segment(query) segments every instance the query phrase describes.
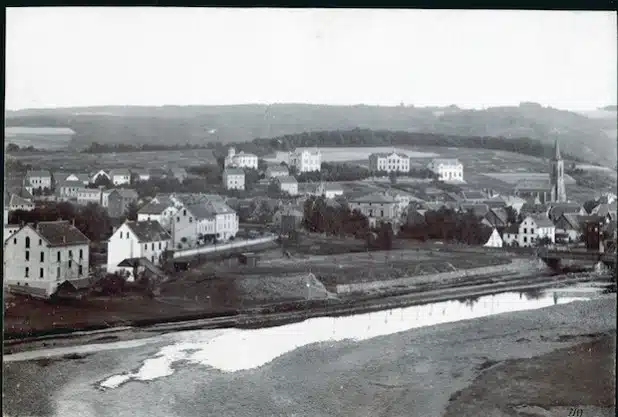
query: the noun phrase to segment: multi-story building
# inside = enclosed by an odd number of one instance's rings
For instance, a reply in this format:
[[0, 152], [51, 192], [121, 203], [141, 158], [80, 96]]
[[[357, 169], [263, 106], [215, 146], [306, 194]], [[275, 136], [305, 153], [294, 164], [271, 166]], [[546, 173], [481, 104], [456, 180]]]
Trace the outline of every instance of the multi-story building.
[[223, 185], [227, 189], [245, 190], [245, 174], [243, 170], [238, 168], [225, 168], [223, 175]]
[[548, 238], [550, 242], [555, 243], [555, 233], [556, 229], [553, 223], [547, 216], [539, 215], [527, 215], [519, 225], [518, 236], [518, 243], [520, 247], [530, 246], [534, 246], [539, 239]]
[[348, 201], [349, 208], [352, 210], [357, 210], [368, 218], [370, 227], [376, 227], [379, 222], [389, 222], [393, 223], [400, 220], [400, 206], [396, 198], [386, 193], [373, 193], [349, 198]]
[[279, 185], [280, 191], [290, 194], [292, 196], [298, 195], [298, 183], [296, 179], [292, 176], [283, 176], [281, 177], [277, 177], [276, 180]]
[[114, 233], [108, 241], [107, 262], [107, 273], [113, 273], [121, 271], [132, 277], [133, 272], [132, 268], [123, 267], [117, 266], [127, 259], [144, 258], [156, 265], [161, 265], [161, 256], [164, 251], [171, 249], [171, 235], [156, 221], [125, 221]]
[[69, 199], [77, 199], [79, 195], [80, 191], [87, 189], [81, 180], [68, 180], [64, 179], [57, 182], [56, 186], [56, 190], [62, 198]]
[[323, 196], [328, 199], [331, 199], [344, 194], [343, 188], [337, 184], [326, 182], [321, 182], [316, 188], [315, 194], [318, 196]]
[[110, 171], [110, 177], [113, 184], [117, 186], [117, 185], [130, 184], [131, 182], [131, 174], [129, 170], [124, 168], [120, 168], [122, 169], [115, 169]]
[[22, 197], [16, 194], [12, 194], [8, 203], [8, 211], [15, 211], [19, 210], [26, 211], [31, 211], [35, 209], [35, 203], [30, 199]]
[[38, 189], [45, 189], [52, 190], [52, 176], [50, 172], [46, 170], [32, 170], [28, 171], [24, 179], [24, 187], [29, 193], [33, 193], [33, 190]]
[[235, 148], [229, 148], [228, 152], [228, 156], [224, 159], [224, 168], [230, 167], [243, 168], [258, 169], [258, 159], [257, 155], [246, 153], [242, 151], [236, 154]]
[[138, 210], [138, 221], [150, 221], [148, 220], [158, 221], [164, 229], [171, 233], [171, 222], [172, 216], [176, 213], [177, 209], [170, 196], [165, 194], [159, 194]]
[[102, 204], [102, 196], [103, 190], [100, 188], [82, 188], [77, 193], [77, 203], [81, 205], [86, 205], [90, 203]]
[[427, 168], [433, 172], [438, 175], [438, 179], [441, 181], [464, 181], [463, 170], [463, 164], [457, 159], [451, 159], [437, 158], [439, 159], [434, 159], [428, 164]]
[[137, 203], [138, 195], [136, 191], [132, 189], [114, 189], [108, 196], [108, 201], [107, 208], [109, 216], [113, 218], [119, 218], [123, 216], [126, 212], [128, 208], [131, 203]]
[[4, 242], [4, 284], [10, 286], [22, 287], [26, 290], [32, 289], [36, 294], [47, 297], [54, 293], [59, 285], [65, 281], [82, 279], [88, 276], [89, 262], [89, 239], [68, 221], [54, 221], [52, 222], [39, 222], [36, 226], [28, 224], [18, 230]]
[[369, 156], [369, 169], [373, 171], [400, 172], [410, 172], [410, 157], [404, 154], [393, 151], [390, 153], [374, 153]]
[[298, 172], [306, 172], [321, 171], [321, 153], [318, 148], [308, 149], [304, 149], [298, 148], [289, 154], [289, 166], [295, 167]]
[[176, 213], [172, 216], [171, 227], [172, 242], [175, 249], [181, 249], [189, 247], [193, 247], [210, 238], [219, 241], [226, 241], [233, 237], [238, 233], [239, 225], [238, 217], [235, 211], [222, 201], [218, 199], [212, 199], [201, 201], [191, 201], [185, 198], [185, 204], [178, 205]]

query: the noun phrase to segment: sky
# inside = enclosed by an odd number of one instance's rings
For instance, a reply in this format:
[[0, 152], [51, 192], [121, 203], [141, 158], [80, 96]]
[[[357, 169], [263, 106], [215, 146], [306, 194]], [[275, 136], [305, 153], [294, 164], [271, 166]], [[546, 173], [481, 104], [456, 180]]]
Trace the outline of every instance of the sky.
[[617, 14], [608, 12], [514, 11], [465, 11], [314, 9], [118, 8], [55, 8], [6, 8], [6, 109], [43, 108], [102, 105], [214, 105], [256, 103], [292, 103], [440, 106], [455, 104], [465, 108], [482, 108], [531, 101], [561, 109], [586, 110], [617, 103]]

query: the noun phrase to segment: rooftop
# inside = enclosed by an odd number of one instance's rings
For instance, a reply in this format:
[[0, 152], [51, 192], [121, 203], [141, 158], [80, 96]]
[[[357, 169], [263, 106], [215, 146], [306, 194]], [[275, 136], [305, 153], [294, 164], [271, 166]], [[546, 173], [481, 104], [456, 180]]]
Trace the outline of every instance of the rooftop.
[[277, 181], [282, 184], [297, 184], [297, 181], [295, 177], [291, 176], [287, 175], [289, 176], [282, 176], [277, 178]]
[[437, 158], [432, 160], [432, 163], [436, 165], [440, 165], [441, 164], [447, 166], [452, 166], [459, 165], [462, 163], [456, 158]]
[[224, 170], [224, 174], [227, 175], [236, 175], [243, 176], [245, 175], [244, 170], [243, 170], [239, 168], [227, 168]]
[[41, 177], [50, 177], [51, 179], [51, 175], [50, 171], [46, 170], [31, 170], [26, 173], [26, 178]]
[[535, 223], [538, 227], [554, 227], [554, 226], [553, 222], [549, 219], [549, 217], [541, 215], [528, 215], [527, 217], [531, 218]]
[[357, 197], [353, 197], [348, 200], [356, 203], [397, 203], [396, 198], [386, 193], [375, 193], [365, 194], [361, 196]]
[[130, 176], [130, 172], [129, 169], [124, 168], [120, 168], [118, 169], [114, 169], [110, 171], [110, 175], [111, 177], [116, 176]]
[[78, 229], [68, 221], [52, 221], [50, 222], [39, 222], [36, 226], [36, 230], [40, 236], [44, 238], [51, 246], [57, 246], [87, 244], [91, 241]]
[[390, 156], [395, 155], [400, 158], [409, 158], [409, 156], [405, 154], [401, 153], [398, 153], [394, 151], [389, 153], [388, 152], [374, 153], [369, 156], [369, 158], [386, 158]]
[[162, 227], [158, 221], [126, 221], [125, 223], [129, 228], [137, 237], [139, 242], [148, 242], [163, 241], [171, 239], [171, 237], [167, 231]]

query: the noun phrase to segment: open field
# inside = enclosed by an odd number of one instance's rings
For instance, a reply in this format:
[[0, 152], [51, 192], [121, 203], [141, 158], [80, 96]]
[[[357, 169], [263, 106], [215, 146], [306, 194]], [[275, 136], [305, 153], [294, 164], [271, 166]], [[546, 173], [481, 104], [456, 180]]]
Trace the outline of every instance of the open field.
[[[433, 158], [440, 156], [434, 152], [426, 152], [422, 150], [412, 150], [399, 147], [321, 147], [322, 162], [349, 162], [354, 161], [367, 160], [372, 153], [389, 153], [394, 151], [405, 154], [414, 159]], [[269, 162], [280, 162], [286, 160], [286, 153], [278, 152], [263, 158]]]
[[[549, 181], [549, 173], [529, 172], [504, 172], [500, 173], [488, 173], [482, 174], [494, 178], [512, 185], [516, 185], [520, 181], [540, 181], [545, 180]], [[564, 177], [565, 181], [565, 185], [573, 185], [576, 183], [574, 179], [566, 173]]]
[[88, 172], [104, 169], [122, 168], [139, 169], [186, 167], [209, 163], [214, 165], [216, 161], [210, 149], [189, 149], [185, 150], [115, 153], [95, 154], [73, 153], [42, 153], [26, 155], [16, 155], [14, 158], [24, 163], [30, 164], [40, 169], [81, 171]]

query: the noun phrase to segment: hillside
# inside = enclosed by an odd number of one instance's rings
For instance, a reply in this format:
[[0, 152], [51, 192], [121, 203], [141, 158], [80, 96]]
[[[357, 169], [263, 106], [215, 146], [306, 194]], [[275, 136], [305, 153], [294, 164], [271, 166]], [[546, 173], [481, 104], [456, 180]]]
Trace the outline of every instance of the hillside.
[[63, 126], [72, 128], [77, 133], [74, 139], [76, 146], [85, 146], [93, 142], [103, 143], [200, 144], [207, 142], [244, 142], [258, 137], [268, 138], [309, 131], [360, 129], [387, 130], [469, 136], [500, 136], [508, 138], [527, 137], [551, 144], [557, 136], [566, 152], [577, 155], [590, 161], [597, 161], [614, 166], [616, 158], [616, 133], [610, 129], [608, 120], [589, 117], [585, 115], [541, 106], [534, 103], [523, 103], [516, 107], [495, 107], [482, 110], [467, 110], [452, 106], [442, 108], [434, 107], [419, 108], [410, 106], [387, 107], [369, 106], [334, 106], [295, 104], [214, 106], [172, 106], [152, 107], [130, 106], [102, 106], [98, 107], [10, 111], [6, 113], [6, 126]]

